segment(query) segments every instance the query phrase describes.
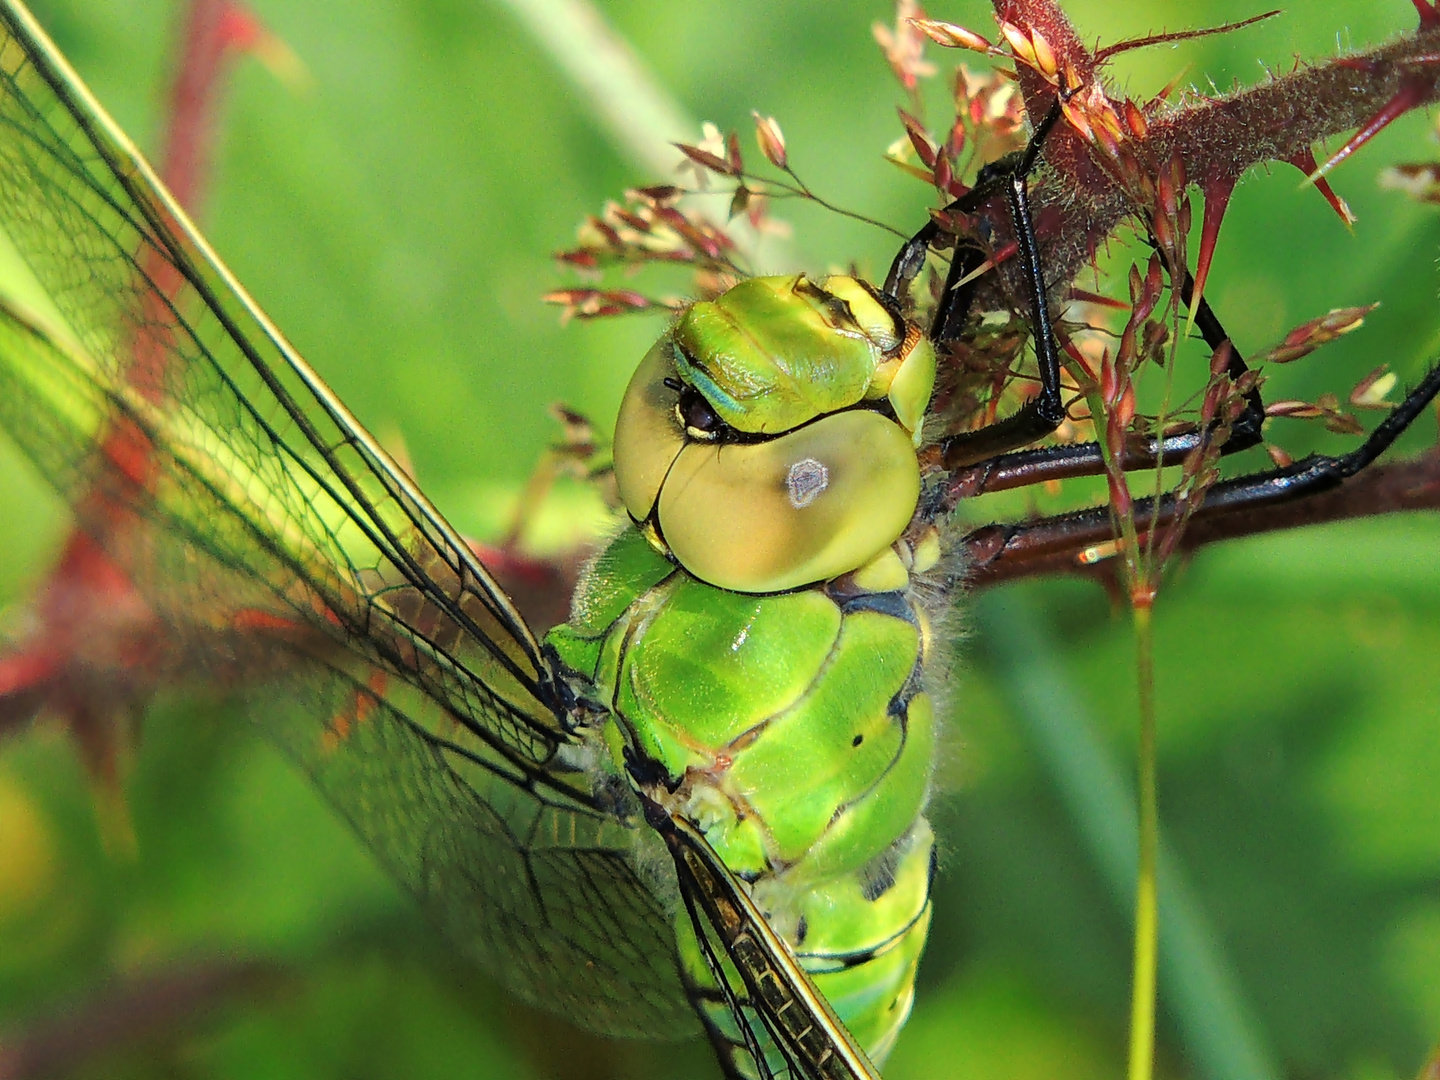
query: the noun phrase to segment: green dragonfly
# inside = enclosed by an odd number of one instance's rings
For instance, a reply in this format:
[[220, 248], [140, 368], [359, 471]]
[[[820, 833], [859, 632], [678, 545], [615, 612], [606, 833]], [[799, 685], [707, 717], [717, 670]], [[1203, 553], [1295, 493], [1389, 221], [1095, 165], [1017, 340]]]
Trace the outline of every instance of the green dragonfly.
[[[856, 279], [757, 278], [691, 310], [648, 356], [628, 391], [615, 457], [620, 492], [642, 529], [621, 534], [585, 578], [573, 621], [542, 647], [475, 554], [296, 354], [235, 281], [22, 6], [4, 10], [3, 228], [35, 279], [40, 305], [5, 304], [5, 427], [74, 504], [81, 529], [61, 559], [67, 574], [88, 580], [123, 574], [78, 627], [53, 589], [40, 602], [75, 643], [26, 654], [60, 696], [92, 677], [158, 685], [195, 666], [235, 692], [457, 941], [516, 994], [613, 1035], [675, 1035], [701, 1016], [728, 1072], [865, 1079], [906, 1018], [929, 917], [930, 831], [919, 815], [930, 768], [934, 716], [919, 675], [930, 646], [924, 612], [903, 594], [911, 575], [932, 569], [940, 556], [933, 524], [904, 540], [920, 493], [916, 448], [935, 376], [935, 350], [893, 303]], [[714, 641], [714, 694], [688, 711], [684, 678], [697, 639]], [[711, 541], [746, 501], [774, 535], [750, 547]], [[667, 846], [675, 880], [644, 870]], [[799, 627], [814, 639], [797, 667], [790, 642]], [[862, 1050], [827, 999], [863, 1034]]]
[[[165, 472], [177, 487], [146, 503], [145, 513], [170, 523], [165, 533], [146, 532], [144, 557], [169, 620], [189, 626], [219, 680], [237, 679], [216, 656], [267, 685], [265, 701], [254, 706], [276, 738], [320, 777], [399, 875], [421, 891], [451, 929], [521, 993], [563, 1011], [581, 1010], [602, 1030], [654, 1034], [694, 1023], [670, 957], [669, 919], [652, 882], [635, 870], [636, 821], [572, 778], [595, 767], [573, 740], [579, 712], [547, 655], [442, 521], [243, 298], [173, 211], [133, 184], [126, 189], [171, 261], [196, 274], [169, 314], [144, 308], [140, 319], [95, 317], [95, 296], [116, 298], [138, 266], [120, 267], [103, 252], [56, 312], [11, 308], [12, 351], [55, 370], [30, 384], [31, 401], [50, 401], [57, 427], [26, 437], [27, 409], [7, 419], [61, 484], [94, 482], [65, 446], [102, 442], [124, 482], [142, 482], [124, 463], [141, 457], [134, 440], [164, 446]], [[182, 392], [164, 391], [193, 409], [157, 408], [140, 377], [105, 381], [95, 357], [145, 352], [146, 327], [158, 326], [152, 346], [188, 351]], [[763, 937], [765, 922], [744, 910], [745, 894], [683, 819], [658, 829], [692, 865], [694, 897], [740, 905], [743, 926]], [[77, 197], [61, 218], [77, 238], [118, 210]], [[699, 576], [759, 593], [806, 583], [799, 579], [737, 581], [709, 567]], [[65, 171], [94, 165], [71, 134], [48, 157]], [[192, 614], [236, 578], [248, 584], [198, 626]], [[825, 284], [826, 295], [861, 308], [865, 299], [842, 280]], [[820, 1072], [822, 1057], [790, 1046], [791, 1065]], [[596, 664], [572, 641], [560, 653], [570, 668]], [[109, 440], [116, 415], [133, 421], [139, 432]], [[373, 753], [388, 763], [381, 777], [354, 763]], [[225, 356], [236, 340], [254, 343], [255, 357]], [[761, 957], [781, 964], [785, 950], [762, 939]], [[275, 704], [275, 686], [297, 688], [289, 704]], [[372, 806], [389, 802], [390, 821], [367, 817]], [[34, 101], [54, 82], [23, 83]], [[718, 927], [725, 918], [709, 910], [696, 925]], [[208, 552], [216, 566], [195, 566], [195, 550]], [[196, 513], [207, 498], [227, 515]], [[830, 1052], [848, 1045], [834, 1028]], [[176, 325], [196, 330], [188, 348]], [[742, 858], [738, 843], [726, 852], [731, 864]], [[787, 994], [806, 984], [792, 972]], [[126, 500], [120, 489], [101, 503]], [[857, 1055], [850, 1075], [867, 1068]], [[285, 444], [294, 456], [269, 452]]]

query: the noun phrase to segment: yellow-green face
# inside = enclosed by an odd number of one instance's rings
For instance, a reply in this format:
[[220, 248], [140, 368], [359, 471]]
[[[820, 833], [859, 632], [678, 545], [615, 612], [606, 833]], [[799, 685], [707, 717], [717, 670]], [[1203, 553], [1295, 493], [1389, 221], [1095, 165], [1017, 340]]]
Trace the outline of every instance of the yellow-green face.
[[896, 316], [867, 284], [839, 275], [818, 283], [800, 276], [747, 279], [715, 300], [694, 304], [644, 357], [622, 401], [615, 438], [615, 469], [621, 496], [632, 518], [691, 574], [709, 584], [742, 592], [773, 592], [800, 587], [857, 569], [885, 550], [901, 534], [915, 512], [920, 476], [915, 451], [934, 382], [935, 360], [928, 341]]

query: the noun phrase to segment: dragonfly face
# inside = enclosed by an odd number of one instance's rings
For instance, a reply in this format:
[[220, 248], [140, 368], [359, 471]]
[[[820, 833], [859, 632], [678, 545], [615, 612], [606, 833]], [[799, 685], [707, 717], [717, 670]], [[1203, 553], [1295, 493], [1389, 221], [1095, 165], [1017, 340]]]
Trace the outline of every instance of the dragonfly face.
[[[1219, 612], [1222, 607], [1229, 609], [1232, 601], [1239, 599], [1242, 603], [1241, 611], [1247, 625], [1255, 627], [1254, 634], [1273, 643], [1278, 655], [1269, 659], [1262, 665], [1261, 658], [1241, 658], [1227, 657], [1224, 661], [1223, 681], [1228, 685], [1243, 687], [1272, 686], [1273, 669], [1297, 669], [1306, 674], [1296, 677], [1296, 685], [1303, 691], [1305, 684], [1310, 686], [1309, 698], [1301, 694], [1301, 699], [1314, 704], [1318, 693], [1314, 688], [1316, 675], [1323, 674], [1352, 689], [1364, 682], [1367, 686], [1379, 679], [1362, 679], [1361, 675], [1367, 671], [1371, 673], [1390, 670], [1391, 664], [1398, 664], [1420, 638], [1413, 632], [1396, 633], [1389, 637], [1374, 638], [1382, 628], [1381, 623], [1393, 626], [1395, 621], [1389, 619], [1369, 620], [1353, 615], [1357, 606], [1363, 607], [1364, 601], [1347, 599], [1351, 594], [1346, 592], [1344, 585], [1335, 586], [1336, 574], [1343, 583], [1345, 574], [1357, 574], [1363, 579], [1364, 574], [1385, 574], [1388, 566], [1399, 566], [1407, 560], [1403, 552], [1423, 548], [1423, 539], [1417, 536], [1412, 538], [1415, 547], [1400, 549], [1403, 554], [1395, 555], [1394, 549], [1381, 547], [1382, 554], [1373, 559], [1359, 560], [1343, 560], [1347, 565], [1337, 566], [1332, 563], [1322, 572], [1318, 570], [1309, 571], [1301, 584], [1288, 586], [1274, 584], [1267, 573], [1263, 574], [1255, 568], [1257, 560], [1265, 558], [1264, 551], [1258, 556], [1221, 563], [1222, 569], [1231, 576], [1223, 579], [1224, 586], [1219, 593], [1193, 597], [1183, 602], [1190, 606], [1177, 606], [1175, 619], [1180, 622], [1182, 613], [1191, 617], [1190, 625], [1196, 625], [1194, 617], [1210, 616], [1218, 623], [1222, 617]], [[964, 811], [968, 816], [972, 813], [980, 818], [979, 829], [956, 830], [959, 838], [951, 842], [963, 849], [961, 854], [953, 857], [964, 860], [957, 867], [967, 884], [966, 895], [973, 898], [977, 893], [985, 899], [966, 902], [959, 898], [949, 898], [949, 910], [966, 912], [964, 918], [974, 920], [974, 924], [984, 926], [987, 934], [1004, 922], [1006, 917], [996, 912], [1014, 912], [1022, 906], [1017, 901], [1002, 899], [998, 892], [999, 883], [1008, 876], [1023, 876], [1025, 869], [1035, 869], [1036, 873], [1048, 863], [1043, 855], [1044, 844], [1040, 842], [1012, 846], [1004, 844], [1005, 822], [1024, 816], [1027, 807], [1047, 805], [1043, 794], [1035, 796], [1033, 802], [1026, 802], [1018, 795], [1012, 803], [1004, 792], [988, 786], [983, 778], [976, 782], [980, 789], [982, 809]], [[1212, 724], [1204, 730], [1226, 732], [1230, 735], [1208, 735], [1202, 745], [1207, 748], [1202, 755], [1207, 766], [1205, 785], [1201, 784], [1198, 772], [1192, 789], [1194, 802], [1204, 801], [1199, 793], [1209, 789], [1206, 785], [1214, 783], [1217, 771], [1233, 788], [1254, 791], [1258, 783], [1255, 779], [1253, 771], [1247, 772], [1251, 767], [1273, 769], [1283, 772], [1288, 768], [1283, 762], [1287, 759], [1272, 748], [1277, 745], [1283, 745], [1293, 760], [1294, 748], [1290, 741], [1291, 729], [1278, 722], [1264, 725], [1264, 731], [1251, 742], [1245, 742], [1244, 733], [1236, 736], [1234, 727], [1224, 727], [1224, 710], [1217, 709], [1212, 713], [1202, 713], [1206, 720], [1195, 720], [1196, 725]], [[482, 376], [467, 370], [445, 376], [435, 376], [441, 380], [448, 380], [449, 387], [456, 388], [455, 392], [436, 393], [429, 387], [414, 391], [415, 396], [425, 398], [428, 404], [437, 404], [442, 408], [455, 408], [457, 417], [460, 413], [459, 400], [472, 396], [483, 399], [479, 404], [480, 414], [486, 418], [480, 426], [485, 426], [486, 434], [482, 437], [488, 442], [495, 425], [506, 421], [508, 415], [526, 413], [525, 409], [519, 407], [497, 408], [487, 400], [494, 395], [488, 388], [494, 384], [489, 381], [489, 371]], [[1125, 660], [1117, 662], [1118, 674], [1109, 669], [1103, 672], [1094, 670], [1093, 654], [1105, 652], [1109, 639], [1103, 627], [1087, 636], [1087, 652], [1077, 657], [1077, 667], [1092, 673], [1086, 676], [1094, 681], [1094, 694], [1098, 700], [1107, 700], [1114, 696], [1114, 685], [1126, 685]], [[428, 420], [405, 421], [403, 428], [407, 436], [416, 446], [422, 478], [427, 481], [427, 489], [430, 485], [429, 469], [443, 469], [443, 460], [452, 452], [442, 445], [445, 438], [429, 435], [429, 455], [424, 450], [427, 441], [424, 433], [430, 430]], [[308, 332], [306, 343], [311, 347], [306, 350], [318, 358], [322, 351], [329, 357], [359, 355], [367, 350], [359, 348], [350, 348], [345, 344], [316, 346], [322, 340], [329, 341], [354, 342], [365, 336], [359, 330], [345, 327], [338, 328], [342, 337], [338, 339], [326, 338], [329, 329], [336, 329], [333, 324], [328, 327], [320, 327]], [[424, 267], [418, 273], [408, 269], [414, 265], [406, 260], [413, 257], [413, 251], [408, 256], [404, 249], [394, 258], [402, 269], [389, 272], [411, 291], [401, 288], [400, 295], [409, 297], [414, 309], [421, 310], [436, 303], [432, 295], [416, 297], [416, 292], [425, 293], [425, 289], [415, 283], [425, 279]], [[1413, 716], [1431, 715], [1426, 699], [1422, 697], [1416, 699], [1392, 700], [1386, 708], [1364, 713], [1363, 722], [1384, 726], [1382, 722], [1388, 716], [1406, 714]], [[480, 499], [475, 488], [468, 486], [470, 482], [458, 471], [440, 480], [442, 494], [437, 495], [448, 509], [457, 502], [479, 503]], [[505, 318], [497, 317], [490, 320], [486, 329], [474, 326], [451, 332], [440, 352], [449, 351], [450, 342], [461, 340], [481, 340], [487, 333], [510, 334]], [[1383, 830], [1384, 822], [1390, 820], [1377, 810], [1365, 811], [1363, 805], [1363, 788], [1333, 795], [1337, 805], [1348, 806], [1353, 810], [1358, 807], [1364, 821], [1375, 824], [1377, 830]], [[651, 328], [647, 326], [635, 331], [634, 339], [618, 345], [611, 343], [602, 348], [595, 346], [595, 352], [623, 353], [628, 359], [616, 367], [627, 368], [631, 358], [643, 354], [645, 347], [644, 338], [650, 336]], [[994, 735], [988, 739], [982, 734], [977, 748], [982, 760], [985, 746], [998, 747], [992, 760], [1000, 761], [999, 769], [1003, 775], [1013, 760], [1004, 755], [1014, 752], [1013, 745], [1006, 751], [1006, 736]], [[371, 389], [368, 395], [361, 385], [356, 407], [367, 419], [379, 415], [375, 409], [377, 402], [383, 406], [386, 397], [403, 397], [404, 393], [389, 394]], [[1272, 562], [1268, 564], [1270, 571], [1289, 574], [1291, 582], [1306, 569], [1306, 560], [1290, 559], [1283, 556], [1272, 556]], [[1247, 332], [1244, 321], [1252, 317], [1249, 313], [1250, 305], [1242, 301], [1228, 304], [1225, 308], [1230, 323], [1237, 333]], [[1398, 620], [1419, 619], [1418, 607], [1425, 594], [1423, 583], [1413, 602], [1408, 598], [1399, 608]], [[565, 340], [563, 347], [557, 346], [551, 351], [574, 353], [591, 348], [584, 335], [572, 333]], [[1041, 958], [1038, 962], [1043, 965], [1053, 964], [1056, 969], [1064, 969], [1063, 961], [1054, 958], [1073, 954], [1066, 952], [1067, 944], [1063, 941], [1054, 943], [1055, 956]], [[609, 377], [610, 381], [606, 392], [612, 402], [619, 399], [621, 386], [628, 372], [618, 371]], [[1182, 657], [1175, 660], [1174, 675], [1180, 678], [1188, 677], [1198, 662], [1191, 653], [1189, 660]], [[1327, 276], [1333, 279], [1333, 262], [1318, 256], [1308, 264], [1314, 267], [1313, 276]], [[1046, 836], [1054, 840], [1057, 846], [1063, 849], [1068, 835], [1067, 827], [1062, 823], [1053, 826]], [[540, 351], [532, 345], [510, 348], [497, 344], [499, 354], [528, 356]], [[1302, 817], [1300, 824], [1319, 831], [1320, 826], [1287, 806], [1281, 815], [1287, 822]], [[303, 313], [286, 311], [281, 314], [281, 320], [288, 329], [302, 324], [307, 316]], [[922, 999], [921, 1013], [917, 1018], [919, 1038], [923, 1039], [926, 1031], [937, 1031], [942, 1021], [937, 1019], [933, 1027], [927, 1028]], [[1352, 767], [1359, 758], [1356, 748], [1342, 747], [1334, 752]], [[1298, 301], [1292, 301], [1297, 314], [1314, 310], [1322, 310], [1331, 300], [1312, 301], [1308, 308]], [[1306, 611], [1304, 633], [1297, 636], [1293, 612], [1298, 604]], [[1401, 925], [1401, 915], [1394, 915], [1388, 922], [1377, 916], [1377, 937], [1384, 930]], [[972, 993], [966, 1004], [973, 1006], [988, 1000], [984, 991], [968, 991], [962, 986], [956, 993]], [[242, 231], [233, 227], [230, 231], [232, 243], [224, 245], [227, 254], [248, 242], [236, 235]], [[272, 252], [251, 252], [248, 257], [253, 264], [276, 261]], [[1054, 925], [1046, 915], [1036, 914], [1027, 925], [1033, 928]], [[1388, 727], [1383, 730], [1390, 733], [1390, 745], [1406, 745], [1404, 730], [1397, 733]], [[1248, 229], [1258, 237], [1268, 236], [1268, 225], [1262, 221], [1255, 223]], [[1016, 885], [1014, 893], [1008, 895], [1020, 897], [1033, 896], [1023, 881]], [[337, 372], [327, 365], [326, 376], [335, 376], [335, 382], [342, 382], [348, 377], [344, 370]], [[1328, 699], [1345, 699], [1347, 692], [1342, 689], [1320, 695]], [[1005, 947], [1012, 954], [1026, 953], [1024, 941]], [[1067, 1010], [1072, 1006], [1059, 1004], [1052, 1009], [1068, 1020], [1073, 1018]], [[1256, 257], [1253, 265], [1263, 268], [1265, 252], [1261, 250], [1251, 254]], [[1227, 224], [1227, 229], [1242, 234], [1248, 230], [1243, 226], [1237, 227], [1235, 218]], [[1074, 941], [1083, 941], [1086, 935], [1083, 926], [1074, 931]], [[604, 368], [600, 362], [591, 360], [587, 370], [592, 372]], [[988, 791], [988, 798], [993, 798], [999, 809], [989, 809], [984, 806]], [[542, 280], [545, 272], [535, 268], [530, 280]], [[966, 741], [975, 740], [975, 726], [970, 726], [966, 733]], [[424, 316], [416, 316], [407, 329], [426, 322]], [[1305, 549], [1312, 552], [1322, 553], [1330, 549], [1317, 545]], [[556, 391], [547, 385], [541, 392], [547, 397], [554, 396]], [[1225, 748], [1228, 744], [1239, 763], [1225, 756]], [[1017, 1006], [1012, 1009], [1011, 1015], [1024, 1017], [1024, 1009]], [[1263, 329], [1249, 328], [1248, 333], [1263, 338]], [[1219, 626], [1215, 626], [1212, 633], [1217, 637], [1224, 636], [1225, 631]], [[255, 274], [248, 268], [242, 275], [248, 280], [255, 280]], [[1331, 663], [1319, 663], [1314, 656], [1331, 657]], [[1226, 737], [1240, 740], [1238, 747], [1224, 742]], [[1063, 880], [1083, 879], [1083, 872], [1078, 872]], [[493, 441], [501, 443], [514, 442], [502, 435]], [[476, 201], [472, 191], [464, 205], [469, 206]], [[597, 202], [599, 198], [597, 194], [578, 201]], [[1257, 268], [1254, 272], [1256, 279], [1265, 277], [1265, 272]], [[470, 430], [458, 421], [452, 427], [457, 430]], [[370, 260], [357, 258], [357, 264], [368, 267]], [[1336, 607], [1350, 611], [1350, 616], [1337, 614]], [[527, 381], [539, 383], [545, 380], [527, 375]], [[1039, 1009], [1047, 1015], [1052, 1006], [1047, 1003]], [[1352, 659], [1357, 648], [1363, 658], [1357, 662]], [[571, 385], [572, 379], [563, 376], [556, 380]], [[1343, 778], [1335, 781], [1338, 789], [1345, 789]], [[1389, 299], [1396, 295], [1387, 287], [1384, 294]], [[1105, 911], [1103, 902], [1096, 901], [1096, 910]], [[298, 302], [282, 300], [278, 303], [298, 306]], [[1022, 939], [1028, 936], [1034, 941], [1036, 934], [1022, 934], [1017, 936]], [[1291, 262], [1299, 261], [1287, 255], [1286, 261], [1288, 269]], [[470, 388], [482, 385], [486, 388], [482, 393]], [[540, 416], [538, 405], [528, 413]], [[338, 898], [332, 902], [350, 904], [349, 900]], [[1328, 722], [1344, 727], [1342, 720], [1333, 720]], [[313, 306], [324, 309], [325, 305], [317, 300]], [[1324, 652], [1327, 647], [1341, 650], [1337, 652]], [[973, 721], [972, 725], [983, 725], [988, 721]], [[1276, 329], [1284, 328], [1277, 316]], [[176, 807], [177, 815], [184, 812], [184, 807]], [[527, 452], [515, 456], [525, 458], [531, 456]], [[1238, 316], [1230, 313], [1235, 307], [1239, 309]], [[999, 849], [1009, 847], [1003, 857]], [[1334, 765], [1335, 770], [1343, 771], [1342, 765]], [[1287, 608], [1293, 613], [1289, 615], [1281, 614]], [[1352, 696], [1359, 696], [1360, 690], [1354, 689]], [[398, 353], [402, 350], [374, 350], [380, 352], [392, 351]], [[1355, 586], [1357, 594], [1363, 591], [1362, 587]], [[427, 456], [430, 461], [440, 463], [426, 465]], [[1362, 357], [1356, 364], [1369, 362]], [[1337, 643], [1350, 643], [1342, 649]], [[396, 339], [407, 336], [397, 332]], [[1198, 625], [1207, 625], [1202, 617]], [[943, 958], [939, 970], [945, 970]], [[1325, 716], [1335, 716], [1332, 712], [1326, 711]], [[382, 57], [387, 54], [382, 50], [377, 53]], [[1403, 351], [1404, 346], [1397, 346], [1396, 351]], [[347, 389], [346, 398], [354, 396]], [[1368, 634], [1371, 644], [1364, 644]], [[1058, 860], [1048, 860], [1052, 867]], [[1084, 608], [1087, 617], [1093, 613]], [[1370, 220], [1375, 220], [1375, 214], [1370, 214]], [[1361, 562], [1360, 567], [1352, 564], [1357, 561]], [[1357, 840], [1357, 844], [1364, 846], [1362, 841]], [[1194, 708], [1202, 710], [1198, 703]], [[597, 378], [591, 373], [588, 378]], [[368, 887], [375, 889], [373, 882]], [[1327, 711], [1331, 704], [1327, 700]], [[972, 839], [978, 833], [979, 839]], [[273, 858], [273, 852], [266, 854]], [[877, 96], [884, 95], [877, 91]], [[1023, 1038], [1017, 1034], [1016, 1039]], [[361, 878], [368, 883], [369, 879]]]
[[632, 520], [687, 572], [708, 584], [742, 593], [771, 593], [812, 585], [856, 570], [886, 550], [911, 523], [921, 482], [915, 452], [936, 375], [933, 347], [871, 288], [848, 276], [815, 282], [799, 277], [754, 278], [688, 310], [643, 359], [621, 404], [616, 430], [615, 471], [620, 495]]

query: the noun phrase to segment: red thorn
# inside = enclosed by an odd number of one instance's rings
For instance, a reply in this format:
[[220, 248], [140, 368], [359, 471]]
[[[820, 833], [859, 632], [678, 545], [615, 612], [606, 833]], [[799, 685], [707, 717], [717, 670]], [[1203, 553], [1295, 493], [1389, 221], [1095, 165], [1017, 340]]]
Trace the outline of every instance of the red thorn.
[[1422, 29], [1440, 26], [1440, 5], [1427, 0], [1412, 0], [1420, 19], [1420, 25]]
[[[1129, 310], [1129, 305], [1124, 302], [1113, 297], [1078, 288], [1072, 288], [1068, 296], [1070, 300], [1087, 303], [1116, 310]], [[1072, 354], [1078, 357], [1078, 351]]]
[[218, 36], [222, 46], [244, 52], [252, 50], [266, 33], [266, 28], [256, 15], [246, 7], [235, 4], [227, 4], [220, 18]]
[[[1345, 144], [1322, 165], [1310, 174], [1318, 180], [1325, 173], [1347, 158], [1400, 116], [1423, 103], [1432, 80], [1411, 78], [1403, 81], [1400, 88], [1393, 97], [1364, 124], [1356, 132]], [[1429, 8], [1431, 25], [1440, 25], [1440, 10]], [[1422, 4], [1428, 4], [1428, 0], [1412, 0], [1422, 12], [1422, 25], [1426, 25], [1425, 8], [1421, 8]]]
[[1324, 170], [1318, 168], [1312, 152], [1308, 148], [1287, 159], [1287, 163], [1293, 165], [1308, 177], [1314, 177], [1314, 185], [1347, 226], [1352, 225], [1356, 219], [1346, 203], [1333, 189], [1323, 175], [1317, 175]]
[[1201, 234], [1191, 299], [1189, 306], [1192, 322], [1204, 290], [1213, 259], [1223, 218], [1236, 185], [1236, 178], [1232, 176], [1221, 176], [1204, 181], [1199, 185], [1204, 196], [1204, 205]]
[[[1072, 340], [1068, 338], [1060, 342], [1062, 349], [1087, 375], [1091, 380], [1099, 381], [1092, 364], [1081, 352]], [[1114, 305], [1123, 309], [1126, 305], [1120, 303], [1112, 298], [1102, 298], [1107, 305]]]

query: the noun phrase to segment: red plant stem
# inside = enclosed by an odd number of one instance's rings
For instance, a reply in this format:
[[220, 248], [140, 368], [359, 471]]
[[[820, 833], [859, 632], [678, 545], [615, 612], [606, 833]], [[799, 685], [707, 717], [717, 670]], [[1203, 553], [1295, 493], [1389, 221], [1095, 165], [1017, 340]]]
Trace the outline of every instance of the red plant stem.
[[[1188, 553], [1221, 541], [1314, 525], [1399, 512], [1440, 509], [1440, 448], [1414, 459], [1371, 467], [1330, 491], [1289, 502], [1207, 517], [1203, 504], [1193, 515], [1176, 550]], [[1079, 555], [1116, 537], [1107, 521], [1087, 531], [1051, 537], [1025, 533], [1025, 525], [988, 525], [970, 532], [958, 545], [968, 560], [970, 587], [981, 589], [1009, 581], [1056, 574], [1071, 574], [1103, 579], [1113, 577], [1111, 562], [1080, 563]], [[1143, 530], [1152, 526], [1148, 519], [1136, 522]]]
[[[150, 440], [133, 421], [120, 419], [102, 437], [98, 452], [108, 461], [109, 484], [96, 485], [76, 503], [77, 526], [66, 540], [61, 558], [37, 593], [35, 608], [40, 629], [3, 659], [7, 681], [0, 689], [0, 731], [23, 722], [44, 704], [68, 720], [98, 781], [112, 783], [118, 742], [66, 672], [87, 670], [86, 647], [107, 636], [111, 655], [126, 666], [132, 693], [142, 697], [159, 674], [156, 666], [169, 651], [163, 644], [164, 631], [115, 557], [134, 543], [137, 495], [151, 484], [156, 467]], [[230, 57], [253, 42], [259, 24], [232, 0], [191, 0], [166, 128], [160, 174], [180, 202], [192, 211], [203, 198], [209, 177], [219, 96]], [[169, 306], [181, 283], [175, 268], [151, 248], [141, 264], [154, 289], [146, 295], [144, 323], [135, 329], [127, 381], [149, 400], [159, 403], [174, 355], [169, 327], [174, 317]], [[106, 710], [115, 725], [133, 702], [113, 699]]]
[[159, 173], [166, 185], [184, 207], [193, 212], [203, 204], [213, 164], [213, 143], [219, 120], [220, 95], [225, 85], [228, 66], [238, 52], [253, 44], [259, 28], [249, 11], [230, 0], [192, 0], [185, 28], [181, 59], [172, 91]]

